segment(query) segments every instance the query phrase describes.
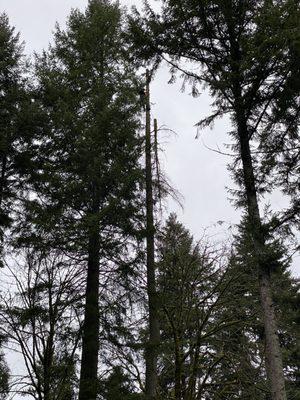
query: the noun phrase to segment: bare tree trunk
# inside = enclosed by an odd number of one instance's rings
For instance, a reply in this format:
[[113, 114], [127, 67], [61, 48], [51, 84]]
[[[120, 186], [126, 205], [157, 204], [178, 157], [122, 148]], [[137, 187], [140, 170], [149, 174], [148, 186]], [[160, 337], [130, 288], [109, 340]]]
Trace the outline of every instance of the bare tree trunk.
[[44, 354], [43, 367], [44, 365], [43, 377], [44, 383], [43, 387], [44, 391], [44, 400], [51, 400], [52, 396], [51, 389], [51, 381], [53, 373], [53, 361], [54, 345], [54, 341], [55, 317], [53, 312], [52, 295], [51, 291], [53, 287], [49, 287], [48, 294], [49, 292], [49, 316], [50, 324], [49, 335], [46, 342], [46, 346]]
[[146, 176], [146, 232], [147, 254], [147, 285], [149, 312], [149, 340], [146, 347], [146, 396], [147, 400], [153, 400], [156, 398], [158, 382], [157, 373], [157, 367], [158, 349], [160, 338], [160, 334], [158, 316], [158, 305], [156, 287], [155, 269], [154, 248], [154, 232], [153, 201], [152, 168], [151, 146], [150, 107], [150, 92], [149, 88], [150, 84], [150, 76], [147, 70], [146, 85], [146, 129], [145, 140]]
[[7, 158], [5, 154], [3, 154], [1, 163], [1, 167], [0, 184], [0, 210], [2, 206], [2, 204], [3, 199], [5, 184], [5, 176], [6, 172]]
[[[3, 248], [4, 227], [5, 221], [4, 212], [2, 211], [3, 207], [3, 203], [5, 186], [5, 179], [7, 164], [7, 158], [6, 154], [3, 153], [1, 163], [0, 187], [0, 257], [2, 256]], [[1, 259], [0, 260], [0, 267], [3, 266]]]
[[97, 375], [98, 371], [99, 334], [99, 272], [100, 250], [99, 224], [98, 219], [99, 205], [98, 192], [94, 184], [93, 193], [93, 200], [92, 215], [95, 219], [90, 222], [90, 227], [88, 255], [88, 268], [86, 288], [86, 297], [84, 323], [83, 329], [82, 350], [81, 367], [79, 389], [79, 400], [96, 400], [98, 389], [98, 379]]
[[51, 375], [53, 374], [52, 370], [53, 366], [53, 332], [54, 331], [50, 332], [45, 351], [44, 356], [44, 371], [43, 375], [44, 381], [43, 389], [44, 395], [44, 400], [50, 400], [51, 398]]
[[246, 121], [241, 112], [237, 117], [238, 132], [243, 169], [244, 181], [245, 186], [249, 221], [254, 249], [256, 253], [260, 294], [260, 298], [264, 323], [266, 347], [266, 369], [272, 395], [272, 400], [287, 400], [286, 394], [281, 351], [280, 346], [277, 329], [275, 313], [272, 299], [271, 282], [271, 277], [270, 275], [272, 266], [269, 263], [266, 254], [266, 250], [265, 241], [259, 209], [254, 174], [251, 152], [249, 142], [249, 133], [247, 127]]
[[179, 339], [176, 332], [174, 332], [174, 336], [175, 356], [175, 400], [182, 400], [182, 370], [183, 364], [181, 350], [180, 346]]

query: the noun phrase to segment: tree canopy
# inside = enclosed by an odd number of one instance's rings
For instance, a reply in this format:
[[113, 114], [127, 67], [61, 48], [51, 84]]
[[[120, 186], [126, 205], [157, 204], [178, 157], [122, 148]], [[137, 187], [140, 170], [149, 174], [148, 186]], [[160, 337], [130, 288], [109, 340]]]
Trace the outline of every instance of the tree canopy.
[[[299, 281], [291, 273], [291, 265], [299, 248], [299, 184], [300, 6], [297, 0], [224, 0], [162, 0], [156, 12], [146, 0], [143, 11], [127, 11], [115, 0], [89, 0], [85, 10], [73, 9], [67, 19], [65, 29], [56, 24], [52, 42], [47, 49], [27, 59], [19, 35], [11, 25], [6, 14], [0, 14], [0, 203], [0, 399], [7, 400], [19, 396], [41, 400], [253, 400], [275, 400], [298, 399], [300, 395], [299, 376]], [[152, 85], [162, 64], [169, 66], [169, 83], [182, 78], [184, 86], [190, 85], [195, 101], [204, 104], [199, 91], [207, 90], [212, 100], [212, 113], [197, 123], [197, 129], [212, 127], [217, 119], [225, 117], [230, 121], [231, 162], [227, 165], [235, 186], [229, 190], [240, 213], [240, 222], [224, 233], [226, 238], [220, 241], [205, 228], [200, 238], [173, 212], [167, 196], [173, 192], [159, 164], [163, 138], [152, 105], [162, 100], [152, 95]], [[286, 208], [272, 210], [273, 200], [266, 206], [268, 196], [279, 190], [286, 201]], [[183, 154], [178, 163], [181, 168], [189, 154]], [[206, 191], [205, 187], [196, 187], [192, 190]]]

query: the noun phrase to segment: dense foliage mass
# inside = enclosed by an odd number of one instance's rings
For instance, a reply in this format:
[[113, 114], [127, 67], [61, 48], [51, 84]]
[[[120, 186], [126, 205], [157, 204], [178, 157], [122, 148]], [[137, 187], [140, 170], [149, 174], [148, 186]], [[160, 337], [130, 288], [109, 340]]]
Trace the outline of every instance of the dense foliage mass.
[[[85, 11], [72, 10], [65, 29], [56, 26], [52, 45], [30, 63], [26, 60], [20, 40], [5, 14], [0, 14], [0, 259], [2, 288], [0, 294], [0, 399], [11, 399], [18, 395], [39, 400], [253, 400], [275, 400], [298, 399], [300, 395], [300, 310], [299, 283], [289, 272], [295, 247], [298, 251], [300, 153], [299, 149], [300, 39], [300, 6], [297, 0], [268, 1], [164, 0], [158, 13], [153, 11], [146, 1], [143, 14], [135, 10], [128, 16], [116, 1], [90, 0]], [[160, 206], [170, 189], [159, 168], [156, 121], [152, 130], [150, 93], [153, 74], [162, 62], [169, 64], [172, 83], [178, 73], [196, 96], [200, 87], [208, 88], [214, 101], [212, 114], [198, 123], [199, 128], [209, 126], [217, 119], [229, 114], [231, 120], [234, 160], [228, 167], [236, 185], [235, 204], [242, 209], [242, 220], [225, 244], [214, 244], [204, 235], [198, 242], [173, 213], [167, 216]], [[261, 213], [261, 198], [279, 187], [290, 203], [284, 211]]]

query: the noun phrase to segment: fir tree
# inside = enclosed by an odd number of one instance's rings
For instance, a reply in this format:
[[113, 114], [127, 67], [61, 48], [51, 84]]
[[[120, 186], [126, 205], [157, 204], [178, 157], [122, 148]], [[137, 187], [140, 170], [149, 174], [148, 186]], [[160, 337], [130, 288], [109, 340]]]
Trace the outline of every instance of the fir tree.
[[135, 66], [128, 60], [126, 43], [122, 36], [123, 16], [118, 4], [96, 0], [90, 2], [84, 14], [74, 9], [68, 20], [67, 31], [56, 28], [54, 45], [37, 60], [38, 91], [46, 120], [35, 158], [36, 173], [33, 177], [36, 199], [28, 202], [28, 223], [24, 225], [20, 242], [61, 249], [86, 260], [87, 270], [85, 313], [83, 332], [79, 400], [95, 399], [98, 391], [97, 374], [99, 342], [99, 283], [100, 263], [105, 264], [109, 260], [116, 260], [131, 247], [129, 237], [137, 233], [134, 220], [138, 220], [140, 213], [139, 192], [141, 144], [138, 135], [139, 122], [138, 113], [140, 107], [137, 97], [138, 82], [135, 73]]
[[100, 390], [101, 394], [100, 399], [103, 400], [143, 400], [140, 394], [135, 393], [134, 389], [128, 376], [124, 373], [120, 367], [115, 366], [112, 370], [109, 376], [104, 380], [100, 381]]
[[[239, 153], [233, 170], [236, 182], [240, 185], [238, 204], [246, 208], [249, 219], [249, 227], [254, 245], [258, 280], [260, 284], [260, 299], [263, 312], [267, 350], [266, 355], [266, 368], [274, 400], [286, 400], [281, 352], [278, 337], [271, 290], [271, 274], [274, 267], [274, 260], [268, 259], [267, 237], [259, 207], [259, 193], [270, 189], [267, 181], [259, 181], [255, 157], [251, 144], [260, 141], [262, 131], [265, 131], [268, 116], [272, 114], [273, 103], [287, 86], [287, 82], [295, 70], [291, 61], [294, 58], [291, 43], [296, 42], [299, 16], [299, 6], [297, 2], [287, 0], [279, 3], [271, 3], [267, 1], [251, 1], [241, 2], [229, 0], [224, 2], [214, 1], [193, 2], [187, 1], [165, 1], [163, 3], [161, 14], [156, 14], [146, 4], [146, 15], [143, 17], [137, 13], [131, 20], [131, 31], [138, 54], [147, 59], [163, 59], [169, 61], [173, 78], [176, 71], [181, 71], [184, 77], [193, 86], [193, 93], [197, 95], [199, 85], [208, 85], [215, 100], [214, 105], [215, 109], [213, 115], [198, 123], [199, 128], [210, 125], [217, 118], [229, 113], [234, 127], [231, 134], [235, 142], [234, 149]], [[190, 62], [198, 69], [188, 69], [187, 64], [181, 64], [182, 60]]]
[[35, 123], [34, 121], [36, 116], [35, 105], [32, 101], [32, 97], [31, 92], [23, 72], [27, 67], [23, 54], [23, 46], [20, 42], [19, 34], [16, 34], [14, 28], [9, 25], [8, 16], [4, 13], [0, 15], [0, 128], [0, 234], [0, 245], [2, 249], [5, 229], [11, 226], [13, 218], [13, 212], [16, 212], [19, 201], [22, 197], [22, 192], [24, 189], [24, 183], [29, 173], [29, 150], [31, 146]]
[[[228, 275], [239, 277], [228, 293], [222, 312], [224, 317], [230, 319], [234, 317], [238, 319], [240, 323], [220, 333], [219, 340], [223, 345], [226, 356], [212, 375], [213, 385], [207, 390], [208, 398], [216, 399], [220, 398], [225, 399], [239, 398], [250, 399], [254, 398], [263, 400], [271, 396], [266, 377], [264, 361], [266, 349], [264, 345], [264, 339], [265, 333], [261, 309], [259, 303], [259, 286], [255, 275], [256, 267], [256, 261], [254, 256], [253, 243], [248, 229], [246, 220], [244, 220], [235, 236], [234, 245], [228, 268]], [[299, 288], [299, 283], [291, 277], [289, 270], [289, 256], [281, 238], [275, 237], [268, 244], [268, 250], [269, 258], [274, 260], [274, 267], [272, 285], [278, 320], [278, 328], [280, 344], [283, 350], [283, 365], [285, 373], [288, 398], [297, 398], [298, 394], [297, 373], [299, 367], [295, 361], [299, 350], [298, 343], [298, 333], [299, 328], [298, 313], [296, 309], [299, 298], [297, 292]]]
[[226, 265], [227, 259], [223, 249], [219, 250], [205, 242], [195, 244], [191, 235], [177, 220], [175, 215], [171, 215], [159, 237], [158, 248], [158, 279], [161, 303], [161, 320], [162, 338], [160, 360], [160, 378], [162, 397], [179, 400], [186, 399], [197, 399], [207, 398], [207, 387], [212, 381], [212, 377], [218, 370], [223, 359], [227, 356], [219, 336], [230, 328], [234, 329], [240, 322], [236, 316], [227, 319], [223, 313], [225, 300], [236, 282], [236, 277], [229, 279], [226, 272]]

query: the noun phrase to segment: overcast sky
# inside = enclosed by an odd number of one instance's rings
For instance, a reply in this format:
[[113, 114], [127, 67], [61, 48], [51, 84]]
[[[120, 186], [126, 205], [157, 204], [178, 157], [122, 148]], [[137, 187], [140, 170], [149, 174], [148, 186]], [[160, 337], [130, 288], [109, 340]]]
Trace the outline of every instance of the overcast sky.
[[[189, 87], [183, 94], [180, 90], [181, 86], [180, 81], [173, 85], [167, 83], [169, 77], [167, 68], [163, 67], [158, 73], [152, 87], [152, 114], [158, 119], [158, 123], [176, 131], [177, 136], [167, 136], [166, 132], [160, 132], [160, 141], [164, 151], [160, 158], [171, 182], [184, 198], [184, 211], [171, 202], [169, 211], [176, 210], [181, 221], [185, 223], [190, 229], [196, 238], [201, 238], [204, 228], [209, 228], [209, 232], [215, 240], [226, 237], [230, 225], [239, 222], [239, 212], [235, 210], [229, 201], [226, 187], [233, 187], [226, 166], [229, 158], [208, 150], [207, 146], [213, 148], [222, 148], [224, 143], [229, 143], [227, 133], [230, 129], [230, 124], [224, 120], [218, 122], [212, 130], [206, 130], [202, 132], [199, 139], [195, 140], [196, 132], [195, 123], [209, 114], [212, 100], [207, 94], [202, 94], [197, 100], [189, 95]], [[0, 0], [0, 12], [5, 11], [8, 15], [11, 23], [21, 35], [21, 39], [25, 41], [25, 50], [28, 55], [48, 47], [56, 21], [63, 27], [71, 8], [77, 7], [83, 10], [87, 4], [87, 0]], [[281, 209], [284, 205], [284, 200], [279, 196], [273, 196], [271, 206], [275, 209]], [[119, 2], [129, 7], [133, 5], [141, 6], [141, 1], [137, 0], [123, 1]], [[217, 221], [226, 221], [222, 226], [218, 225]], [[299, 274], [296, 270], [296, 264], [292, 271]]]

